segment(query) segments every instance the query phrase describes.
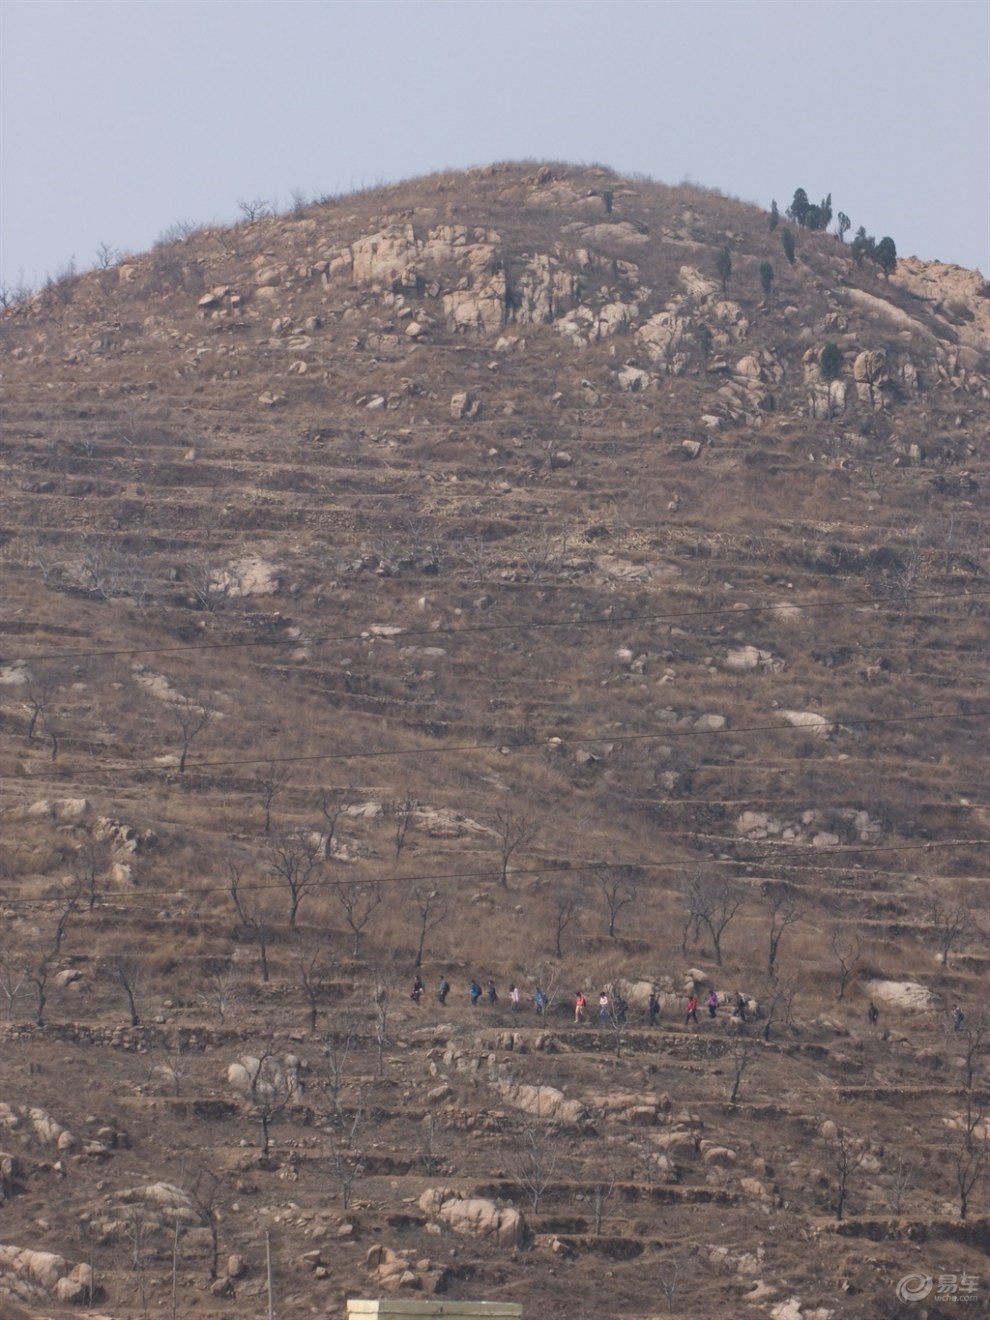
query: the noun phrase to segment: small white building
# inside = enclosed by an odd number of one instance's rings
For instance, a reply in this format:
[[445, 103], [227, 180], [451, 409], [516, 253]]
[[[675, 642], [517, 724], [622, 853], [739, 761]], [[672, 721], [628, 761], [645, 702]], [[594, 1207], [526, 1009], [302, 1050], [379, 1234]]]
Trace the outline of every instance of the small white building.
[[502, 1302], [468, 1302], [452, 1300], [428, 1300], [418, 1301], [402, 1299], [372, 1300], [349, 1299], [347, 1303], [347, 1320], [436, 1320], [522, 1320], [522, 1305]]

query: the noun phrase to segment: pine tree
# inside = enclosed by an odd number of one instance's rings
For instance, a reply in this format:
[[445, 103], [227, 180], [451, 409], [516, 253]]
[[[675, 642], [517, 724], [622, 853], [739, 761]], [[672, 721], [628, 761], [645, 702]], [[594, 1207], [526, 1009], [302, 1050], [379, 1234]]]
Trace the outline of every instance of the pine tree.
[[819, 357], [819, 367], [826, 386], [827, 410], [827, 420], [831, 421], [831, 408], [832, 404], [831, 383], [840, 376], [843, 368], [843, 357], [841, 351], [834, 342], [829, 341], [825, 345]]
[[873, 255], [873, 260], [880, 266], [884, 273], [885, 280], [889, 282], [889, 276], [895, 270], [897, 263], [897, 253], [894, 241], [890, 236], [885, 236], [877, 243]]
[[721, 281], [723, 298], [726, 295], [727, 283], [732, 271], [731, 253], [728, 247], [723, 247], [719, 252], [716, 258], [716, 271]]
[[769, 261], [763, 261], [759, 267], [761, 284], [765, 298], [769, 300], [774, 278], [774, 273], [772, 265]]
[[841, 351], [834, 342], [829, 341], [825, 345], [819, 357], [819, 364], [822, 375], [826, 382], [830, 382], [838, 378], [843, 368], [843, 356]]
[[785, 227], [781, 233], [781, 241], [786, 258], [791, 265], [795, 265], [795, 247], [793, 234], [791, 230]]
[[804, 226], [810, 204], [804, 188], [798, 188], [795, 192], [790, 206], [786, 214], [800, 226]]

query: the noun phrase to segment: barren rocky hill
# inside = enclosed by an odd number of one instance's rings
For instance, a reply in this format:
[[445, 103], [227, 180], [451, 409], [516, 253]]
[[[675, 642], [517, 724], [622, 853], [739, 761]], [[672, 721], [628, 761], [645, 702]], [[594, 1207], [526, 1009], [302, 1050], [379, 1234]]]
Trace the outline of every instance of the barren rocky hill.
[[263, 1317], [270, 1255], [276, 1315], [343, 1314], [348, 1295], [519, 1300], [527, 1317], [770, 1317], [775, 1320], [942, 1316], [990, 1308], [987, 971], [986, 626], [990, 298], [979, 273], [902, 258], [888, 277], [833, 234], [807, 231], [718, 194], [569, 166], [501, 165], [318, 202], [228, 228], [173, 233], [153, 250], [53, 284], [3, 313], [0, 803], [0, 1313]]

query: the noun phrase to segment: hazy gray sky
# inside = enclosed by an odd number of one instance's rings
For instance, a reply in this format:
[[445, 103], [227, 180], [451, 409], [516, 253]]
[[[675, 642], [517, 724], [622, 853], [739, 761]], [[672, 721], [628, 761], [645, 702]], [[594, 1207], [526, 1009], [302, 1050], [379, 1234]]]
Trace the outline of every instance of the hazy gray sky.
[[240, 199], [271, 198], [288, 207], [293, 190], [316, 195], [491, 161], [527, 158], [603, 163], [673, 184], [688, 178], [766, 207], [775, 197], [783, 210], [799, 185], [816, 201], [831, 191], [834, 205], [875, 236], [893, 235], [899, 252], [990, 270], [990, 3], [986, 0], [689, 0], [41, 0], [0, 0], [0, 279], [34, 286], [68, 266], [91, 267], [101, 242], [121, 251], [144, 251], [175, 222], [235, 222]]

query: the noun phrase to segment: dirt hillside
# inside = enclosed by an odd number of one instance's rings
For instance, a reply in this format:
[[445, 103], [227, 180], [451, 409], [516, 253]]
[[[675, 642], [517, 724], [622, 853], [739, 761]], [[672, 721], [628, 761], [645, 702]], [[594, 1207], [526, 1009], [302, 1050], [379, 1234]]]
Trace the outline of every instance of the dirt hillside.
[[277, 1316], [344, 1316], [347, 1296], [520, 1301], [526, 1319], [926, 1320], [990, 1311], [990, 1070], [986, 644], [990, 299], [979, 274], [907, 258], [886, 271], [850, 243], [712, 192], [621, 178], [601, 169], [528, 163], [445, 174], [186, 233], [15, 300], [0, 317], [3, 405], [0, 601], [0, 1316], [253, 1317]]

